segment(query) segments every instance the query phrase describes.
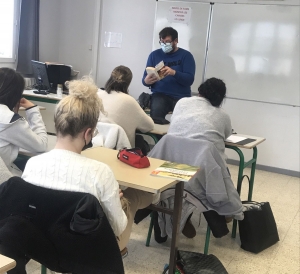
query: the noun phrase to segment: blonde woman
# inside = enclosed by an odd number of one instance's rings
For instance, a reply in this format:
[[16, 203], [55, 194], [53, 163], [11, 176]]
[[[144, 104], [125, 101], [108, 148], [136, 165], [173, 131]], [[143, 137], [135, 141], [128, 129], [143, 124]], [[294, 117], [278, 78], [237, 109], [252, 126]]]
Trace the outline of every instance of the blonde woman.
[[[32, 184], [52, 189], [89, 193], [95, 196], [99, 201], [104, 211], [115, 234], [119, 240], [119, 245], [122, 255], [127, 254], [126, 245], [130, 236], [133, 220], [135, 213], [138, 209], [146, 207], [152, 203], [153, 195], [148, 193], [128, 188], [122, 193], [111, 169], [105, 164], [98, 161], [87, 158], [81, 155], [81, 151], [90, 142], [93, 137], [100, 112], [104, 112], [101, 100], [97, 95], [97, 87], [90, 78], [86, 77], [81, 80], [77, 80], [69, 82], [69, 93], [70, 95], [61, 100], [56, 109], [54, 119], [57, 136], [57, 142], [55, 148], [51, 151], [32, 158], [28, 161], [22, 177], [26, 181]], [[127, 217], [122, 208], [121, 200], [125, 198], [129, 201], [129, 205]]]

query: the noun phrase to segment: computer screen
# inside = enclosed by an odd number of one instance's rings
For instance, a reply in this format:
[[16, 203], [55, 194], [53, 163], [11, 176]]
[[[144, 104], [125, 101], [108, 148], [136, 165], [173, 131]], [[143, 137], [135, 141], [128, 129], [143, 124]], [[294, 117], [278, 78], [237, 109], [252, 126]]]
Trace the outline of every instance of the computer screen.
[[55, 90], [57, 89], [57, 85], [59, 84], [63, 85], [63, 90], [67, 90], [65, 83], [66, 81], [70, 81], [71, 77], [71, 66], [63, 65], [64, 64], [47, 63], [46, 66], [47, 66], [47, 70], [49, 82], [52, 88]]
[[32, 60], [31, 60], [33, 71], [34, 77], [36, 81], [35, 89], [36, 88], [39, 90], [44, 90], [50, 92], [51, 87], [49, 82], [47, 70], [47, 66], [45, 63]]

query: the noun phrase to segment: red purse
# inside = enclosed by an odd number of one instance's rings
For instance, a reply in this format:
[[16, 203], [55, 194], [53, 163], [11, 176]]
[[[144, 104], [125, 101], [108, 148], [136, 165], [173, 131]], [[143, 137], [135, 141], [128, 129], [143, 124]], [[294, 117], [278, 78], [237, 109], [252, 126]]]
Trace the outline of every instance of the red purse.
[[136, 148], [128, 149], [124, 148], [124, 149], [119, 150], [117, 157], [119, 160], [131, 166], [138, 168], [145, 168], [150, 166], [150, 163], [148, 158], [144, 155], [143, 154], [140, 148]]

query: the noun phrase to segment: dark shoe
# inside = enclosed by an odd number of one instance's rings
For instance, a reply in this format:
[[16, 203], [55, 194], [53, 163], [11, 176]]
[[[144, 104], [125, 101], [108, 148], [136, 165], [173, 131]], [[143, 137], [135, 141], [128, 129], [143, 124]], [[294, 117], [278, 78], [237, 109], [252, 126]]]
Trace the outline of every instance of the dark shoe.
[[124, 259], [128, 254], [128, 250], [126, 246], [121, 252], [122, 259]]
[[185, 237], [190, 238], [194, 238], [196, 235], [196, 231], [191, 221], [192, 220], [188, 220], [185, 225], [182, 231], [182, 233]]

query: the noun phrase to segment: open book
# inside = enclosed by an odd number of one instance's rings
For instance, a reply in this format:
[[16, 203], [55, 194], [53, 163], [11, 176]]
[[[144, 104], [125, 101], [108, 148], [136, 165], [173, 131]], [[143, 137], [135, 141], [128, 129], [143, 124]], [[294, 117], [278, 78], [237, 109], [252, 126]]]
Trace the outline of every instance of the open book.
[[171, 162], [165, 161], [162, 165], [151, 172], [151, 175], [156, 176], [170, 178], [174, 178], [174, 179], [187, 182], [188, 181], [196, 174], [199, 169], [199, 167], [176, 163], [175, 162]]
[[156, 75], [156, 77], [160, 80], [164, 77], [161, 72], [160, 70], [164, 67], [164, 62], [163, 61], [159, 62], [155, 67], [146, 67], [146, 71], [148, 75], [152, 74]]

